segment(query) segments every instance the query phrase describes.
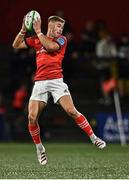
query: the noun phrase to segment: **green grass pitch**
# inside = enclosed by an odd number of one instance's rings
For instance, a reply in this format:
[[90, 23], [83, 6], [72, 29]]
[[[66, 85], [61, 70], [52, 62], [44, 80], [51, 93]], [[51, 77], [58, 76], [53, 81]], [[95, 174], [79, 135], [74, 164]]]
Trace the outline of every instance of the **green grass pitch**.
[[0, 143], [0, 179], [11, 179], [9, 178], [16, 179], [111, 179], [115, 178], [120, 179], [124, 179], [122, 178], [129, 179], [129, 146], [123, 147], [119, 145], [113, 145], [108, 144], [106, 149], [102, 150], [97, 149], [94, 145], [90, 144], [78, 143], [45, 143], [46, 148], [49, 162], [46, 166], [43, 166], [38, 163], [36, 155], [35, 147], [33, 144], [21, 143]]

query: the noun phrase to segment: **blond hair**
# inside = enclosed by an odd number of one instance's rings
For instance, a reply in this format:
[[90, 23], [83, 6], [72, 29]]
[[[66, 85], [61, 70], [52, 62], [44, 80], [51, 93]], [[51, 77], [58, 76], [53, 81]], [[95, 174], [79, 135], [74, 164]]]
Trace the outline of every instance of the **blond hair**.
[[51, 21], [55, 22], [58, 21], [62, 23], [65, 23], [65, 20], [62, 18], [58, 16], [50, 16], [48, 19], [48, 23]]

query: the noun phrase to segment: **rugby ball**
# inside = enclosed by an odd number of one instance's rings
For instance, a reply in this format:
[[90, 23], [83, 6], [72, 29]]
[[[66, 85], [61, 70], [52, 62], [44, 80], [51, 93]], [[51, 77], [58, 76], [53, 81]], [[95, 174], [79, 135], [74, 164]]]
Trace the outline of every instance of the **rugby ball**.
[[34, 10], [32, 10], [28, 12], [25, 17], [25, 26], [29, 32], [30, 30], [31, 32], [33, 25], [33, 21], [36, 20], [37, 20], [41, 18], [39, 13], [36, 11]]

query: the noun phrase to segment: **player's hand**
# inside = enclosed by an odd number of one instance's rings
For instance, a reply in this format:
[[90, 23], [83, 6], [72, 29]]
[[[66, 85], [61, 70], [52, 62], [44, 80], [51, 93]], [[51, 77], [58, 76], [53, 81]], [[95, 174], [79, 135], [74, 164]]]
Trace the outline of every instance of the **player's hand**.
[[41, 19], [37, 19], [37, 20], [33, 22], [33, 28], [36, 34], [41, 33]]
[[25, 33], [27, 30], [25, 26], [25, 15], [23, 19], [21, 31]]

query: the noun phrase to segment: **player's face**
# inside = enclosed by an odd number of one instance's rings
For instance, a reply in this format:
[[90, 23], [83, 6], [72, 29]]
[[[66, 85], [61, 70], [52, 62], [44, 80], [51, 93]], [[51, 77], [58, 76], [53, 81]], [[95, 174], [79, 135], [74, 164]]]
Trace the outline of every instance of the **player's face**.
[[57, 21], [58, 22], [54, 22], [53, 27], [53, 36], [57, 38], [58, 37], [62, 34], [64, 27], [64, 23]]

